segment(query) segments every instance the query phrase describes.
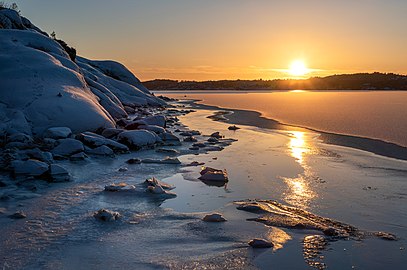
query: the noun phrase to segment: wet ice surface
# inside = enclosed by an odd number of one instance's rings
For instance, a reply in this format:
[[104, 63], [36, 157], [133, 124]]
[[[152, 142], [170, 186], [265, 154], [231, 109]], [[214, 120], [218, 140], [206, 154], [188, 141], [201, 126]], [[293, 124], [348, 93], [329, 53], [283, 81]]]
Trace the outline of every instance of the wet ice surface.
[[[36, 192], [26, 191], [26, 199], [11, 199], [0, 203], [6, 214], [22, 209], [27, 215], [26, 219], [12, 220], [1, 214], [0, 256], [1, 266], [7, 269], [121, 269], [125, 268], [150, 269], [173, 268], [196, 269], [243, 268], [307, 269], [313, 267], [380, 269], [384, 268], [403, 269], [405, 258], [407, 213], [406, 209], [407, 195], [407, 163], [347, 148], [324, 145], [318, 141], [318, 135], [313, 133], [281, 132], [241, 126], [242, 130], [230, 131], [228, 125], [205, 118], [212, 112], [199, 111], [181, 118], [183, 123], [208, 135], [218, 130], [227, 137], [239, 140], [221, 151], [198, 155], [190, 154], [178, 157], [185, 164], [194, 161], [204, 162], [208, 166], [228, 170], [229, 182], [223, 187], [210, 186], [198, 180], [200, 167], [187, 167], [171, 164], [125, 164], [128, 158], [163, 158], [167, 155], [153, 150], [136, 152], [111, 159], [95, 159], [87, 163], [63, 163], [73, 175], [74, 182], [46, 185]], [[257, 218], [258, 214], [237, 210], [233, 202], [248, 199], [272, 200], [353, 226], [364, 232], [384, 231], [397, 235], [399, 241], [387, 241], [374, 237], [364, 238], [360, 241], [349, 240], [327, 241], [320, 230], [311, 228], [293, 228], [270, 226], [247, 220]], [[142, 182], [152, 175], [175, 186], [177, 197], [165, 201], [142, 191]], [[102, 208], [120, 212], [122, 218], [116, 222], [104, 223], [93, 218], [92, 213]], [[136, 193], [104, 192], [104, 185], [121, 182], [137, 186], [141, 191]], [[246, 243], [253, 238], [264, 238], [274, 242], [274, 248], [269, 250], [252, 250]], [[214, 211], [222, 213], [228, 221], [220, 224], [206, 223], [200, 220], [205, 214]], [[183, 151], [183, 147], [169, 147]], [[126, 166], [127, 171], [117, 171]]]

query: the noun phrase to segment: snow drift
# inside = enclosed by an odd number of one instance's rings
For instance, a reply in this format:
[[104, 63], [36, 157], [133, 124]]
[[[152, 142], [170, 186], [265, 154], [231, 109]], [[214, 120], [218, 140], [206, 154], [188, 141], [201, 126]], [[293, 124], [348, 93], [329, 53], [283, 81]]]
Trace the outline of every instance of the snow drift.
[[18, 131], [31, 135], [39, 136], [50, 127], [68, 127], [75, 133], [114, 127], [117, 119], [128, 116], [123, 106], [134, 107], [148, 105], [156, 106], [163, 105], [163, 101], [153, 96], [127, 68], [121, 64], [113, 61], [94, 61], [78, 56], [73, 62], [63, 47], [58, 42], [13, 10], [7, 9], [0, 9], [0, 134], [11, 133]]

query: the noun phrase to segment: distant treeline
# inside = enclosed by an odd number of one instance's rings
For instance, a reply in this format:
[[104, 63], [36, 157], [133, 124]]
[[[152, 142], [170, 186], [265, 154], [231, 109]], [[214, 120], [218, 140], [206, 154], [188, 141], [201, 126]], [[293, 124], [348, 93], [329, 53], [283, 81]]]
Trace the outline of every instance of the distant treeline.
[[390, 73], [382, 73], [377, 72], [373, 73], [367, 73], [349, 74], [335, 75], [324, 77], [314, 77], [307, 79], [299, 79], [251, 80], [230, 80], [208, 81], [183, 81], [163, 79], [159, 79], [143, 82], [146, 87], [151, 90], [293, 90], [297, 89], [310, 90], [407, 90], [407, 76]]

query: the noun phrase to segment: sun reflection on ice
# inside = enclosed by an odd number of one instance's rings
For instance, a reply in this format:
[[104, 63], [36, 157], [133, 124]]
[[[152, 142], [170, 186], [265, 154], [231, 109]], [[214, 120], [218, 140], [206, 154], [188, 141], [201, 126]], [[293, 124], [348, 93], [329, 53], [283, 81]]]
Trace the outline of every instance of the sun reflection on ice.
[[282, 178], [287, 185], [287, 191], [285, 194], [285, 200], [289, 203], [297, 207], [300, 207], [304, 209], [308, 208], [310, 203], [317, 195], [312, 188], [310, 184], [315, 178], [315, 176], [310, 167], [306, 161], [306, 156], [311, 153], [312, 146], [310, 141], [304, 132], [298, 131], [291, 131], [291, 138], [288, 144], [290, 155], [296, 159], [296, 163], [297, 161], [305, 171], [301, 174], [300, 174], [295, 178], [288, 178], [284, 177]]

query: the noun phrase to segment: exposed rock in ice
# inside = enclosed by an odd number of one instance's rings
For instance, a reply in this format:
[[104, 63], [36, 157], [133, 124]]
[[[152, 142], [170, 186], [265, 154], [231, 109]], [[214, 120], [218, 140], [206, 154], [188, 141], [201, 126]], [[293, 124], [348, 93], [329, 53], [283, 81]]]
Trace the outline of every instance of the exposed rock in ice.
[[[169, 185], [154, 178], [152, 178], [151, 181], [147, 180], [146, 181], [148, 185], [147, 187], [147, 191], [151, 193], [160, 195], [162, 199], [163, 198], [173, 198], [177, 196], [175, 193], [165, 190], [163, 186], [160, 184]], [[169, 189], [171, 188], [166, 188]]]
[[119, 134], [118, 137], [119, 142], [120, 142], [126, 145], [132, 149], [138, 149], [144, 146], [151, 145], [152, 145], [157, 142], [157, 138], [155, 134], [153, 132], [145, 130], [132, 130], [130, 131], [125, 131]]
[[43, 137], [47, 138], [58, 139], [63, 139], [69, 137], [72, 133], [71, 129], [67, 127], [53, 127], [48, 129], [44, 132]]
[[178, 158], [174, 158], [166, 157], [166, 158], [161, 160], [157, 159], [149, 159], [151, 158], [144, 159], [143, 158], [142, 163], [149, 163], [166, 164], [181, 164], [180, 160]]
[[231, 126], [229, 126], [228, 129], [231, 130], [236, 130], [241, 129], [235, 125]]
[[145, 184], [146, 182], [147, 186], [156, 186], [158, 185], [165, 189], [170, 190], [171, 190], [175, 188], [174, 186], [162, 181], [157, 179], [158, 178], [153, 177], [152, 178], [146, 179]]
[[43, 174], [48, 171], [48, 169], [49, 165], [47, 163], [40, 161], [32, 159], [31, 159], [24, 161], [18, 160], [12, 161], [11, 166], [13, 168], [13, 172], [15, 176], [21, 176], [25, 175], [30, 176], [39, 176]]
[[251, 247], [256, 248], [270, 248], [274, 246], [273, 243], [264, 239], [255, 238], [248, 243]]
[[215, 169], [210, 167], [204, 167], [201, 171], [201, 173], [200, 171], [201, 177], [198, 178], [201, 180], [207, 181], [228, 182], [228, 176], [226, 170]]
[[203, 219], [203, 221], [208, 222], [223, 222], [227, 221], [221, 214], [217, 213], [214, 213], [206, 215]]
[[207, 141], [212, 143], [216, 143], [220, 141], [218, 139], [214, 137], [210, 137]]
[[11, 215], [9, 215], [9, 218], [16, 219], [22, 219], [27, 217], [25, 213], [21, 211], [19, 211]]
[[206, 164], [203, 162], [194, 161], [188, 164], [183, 165], [185, 166], [200, 166]]
[[67, 170], [59, 165], [55, 164], [51, 164], [49, 167], [49, 171], [50, 181], [55, 182], [63, 182], [68, 181], [70, 180], [70, 176]]
[[97, 147], [93, 149], [88, 150], [87, 153], [90, 154], [95, 155], [110, 156], [114, 155], [114, 151], [112, 149], [105, 145], [104, 145]]
[[210, 137], [213, 137], [219, 139], [223, 138], [224, 136], [219, 133], [221, 132], [215, 132], [211, 134]]
[[132, 158], [128, 160], [127, 159], [126, 163], [131, 164], [140, 164], [141, 162], [141, 160], [137, 158]]
[[102, 221], [113, 221], [117, 220], [122, 216], [117, 212], [105, 209], [101, 209], [99, 210], [92, 215], [97, 219], [101, 220]]
[[77, 153], [82, 152], [84, 151], [84, 147], [81, 141], [75, 139], [67, 138], [68, 139], [63, 139], [57, 140], [58, 144], [55, 148], [51, 150], [52, 154], [56, 155], [65, 156], [70, 156]]
[[105, 191], [113, 192], [124, 191], [133, 191], [137, 188], [133, 185], [129, 185], [126, 183], [120, 183], [116, 184], [112, 183], [114, 184], [106, 185], [104, 188]]

